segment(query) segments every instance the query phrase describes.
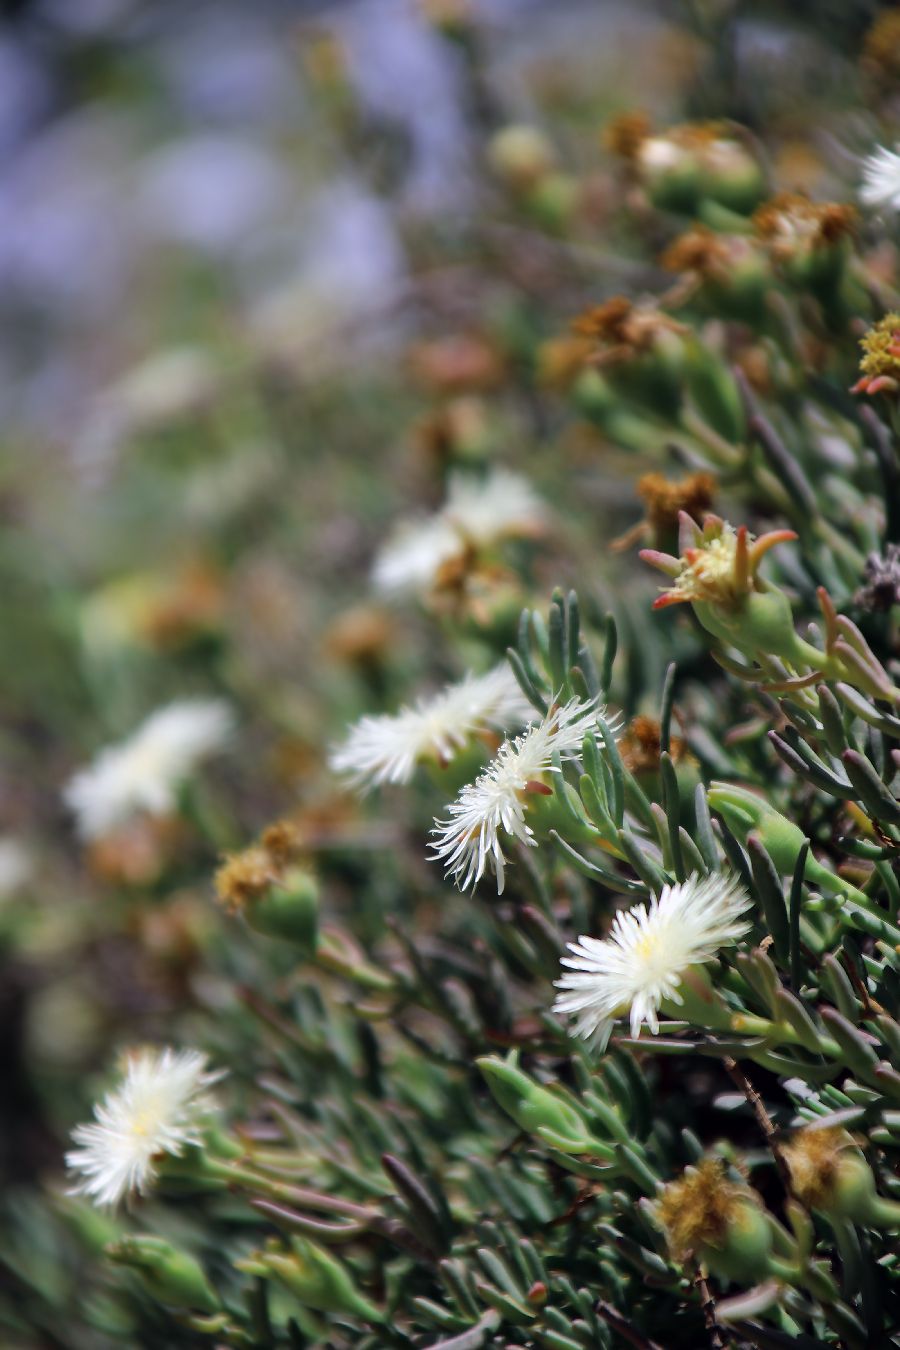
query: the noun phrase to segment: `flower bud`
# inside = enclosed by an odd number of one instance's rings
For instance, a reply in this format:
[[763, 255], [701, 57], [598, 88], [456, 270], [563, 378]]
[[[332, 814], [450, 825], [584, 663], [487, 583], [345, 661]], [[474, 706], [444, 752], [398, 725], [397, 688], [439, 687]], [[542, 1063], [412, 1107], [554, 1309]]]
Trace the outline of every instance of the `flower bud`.
[[[793, 874], [800, 851], [808, 839], [799, 827], [775, 810], [764, 800], [748, 790], [715, 781], [707, 794], [710, 808], [720, 814], [731, 831], [742, 845], [746, 845], [749, 834], [753, 831], [765, 847], [778, 873], [784, 877]], [[855, 888], [823, 866], [809, 851], [804, 870], [804, 879], [829, 893], [854, 892]]]
[[790, 1144], [783, 1146], [783, 1153], [789, 1165], [794, 1193], [803, 1204], [828, 1216], [876, 1228], [900, 1230], [900, 1205], [878, 1196], [872, 1171], [850, 1135], [840, 1128], [816, 1128], [812, 1126], [797, 1132]]
[[318, 925], [318, 885], [312, 873], [291, 860], [297, 844], [287, 825], [279, 824], [267, 830], [260, 843], [237, 854], [227, 855], [214, 880], [218, 896], [229, 909], [242, 912], [249, 926], [264, 935], [294, 943], [310, 956], [316, 952]]
[[661, 135], [649, 136], [640, 143], [634, 157], [637, 171], [654, 205], [659, 208], [694, 215], [703, 201], [715, 202], [731, 211], [747, 215], [752, 210], [764, 193], [764, 179], [760, 166], [744, 146], [732, 136], [727, 125], [711, 122], [687, 124], [669, 129]]
[[667, 1185], [655, 1207], [656, 1218], [664, 1229], [674, 1261], [683, 1261], [691, 1251], [713, 1274], [746, 1286], [759, 1282], [772, 1273], [772, 1231], [754, 1191], [729, 1180], [722, 1159], [710, 1158], [685, 1169], [682, 1179]]
[[291, 1240], [291, 1251], [286, 1250], [277, 1243], [263, 1251], [252, 1254], [248, 1265], [264, 1268], [267, 1274], [277, 1277], [304, 1305], [317, 1311], [348, 1314], [370, 1322], [382, 1322], [384, 1318], [380, 1311], [358, 1291], [346, 1267], [325, 1249], [307, 1238], [295, 1234]]
[[523, 125], [511, 125], [498, 132], [492, 139], [488, 148], [488, 156], [493, 169], [516, 191], [530, 191], [543, 179], [557, 168], [557, 158], [555, 149], [544, 133], [534, 127]]
[[308, 955], [314, 954], [317, 938], [319, 889], [316, 879], [307, 869], [290, 868], [282, 881], [269, 887], [263, 894], [249, 898], [243, 910], [248, 925], [256, 931], [270, 937], [284, 939], [298, 945]]
[[507, 1061], [492, 1056], [480, 1058], [476, 1061], [497, 1102], [523, 1131], [536, 1135], [562, 1152], [574, 1154], [589, 1151], [592, 1142], [578, 1113]]
[[146, 1235], [135, 1235], [110, 1244], [105, 1249], [109, 1259], [116, 1264], [131, 1267], [154, 1298], [164, 1303], [211, 1313], [220, 1307], [220, 1301], [208, 1282], [199, 1264], [194, 1258], [172, 1246], [162, 1238]]
[[702, 531], [688, 515], [681, 513], [680, 556], [675, 557], [652, 550], [642, 550], [641, 558], [668, 574], [675, 584], [658, 598], [653, 608], [689, 601], [703, 627], [726, 643], [751, 656], [761, 651], [803, 668], [810, 653], [816, 658], [820, 654], [802, 641], [794, 630], [792, 613], [786, 596], [757, 575], [765, 553], [775, 545], [798, 537], [790, 530], [771, 531], [755, 540], [743, 525], [736, 532], [730, 524], [711, 514], [707, 516]]
[[900, 389], [900, 315], [893, 313], [887, 315], [866, 332], [859, 341], [865, 352], [860, 364], [861, 378], [850, 392], [873, 394], [879, 392], [894, 394]]

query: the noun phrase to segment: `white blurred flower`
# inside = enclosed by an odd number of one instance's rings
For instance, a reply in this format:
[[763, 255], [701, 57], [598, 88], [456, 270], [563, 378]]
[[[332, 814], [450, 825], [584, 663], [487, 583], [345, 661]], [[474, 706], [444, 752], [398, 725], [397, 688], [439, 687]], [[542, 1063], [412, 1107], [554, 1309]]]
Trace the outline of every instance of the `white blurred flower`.
[[526, 479], [506, 469], [497, 468], [483, 481], [472, 475], [458, 472], [449, 477], [447, 501], [442, 513], [466, 539], [479, 546], [488, 546], [502, 538], [526, 537], [541, 533], [547, 524], [547, 508]]
[[193, 1050], [166, 1050], [142, 1049], [129, 1054], [123, 1082], [94, 1107], [95, 1121], [73, 1129], [72, 1140], [81, 1147], [66, 1154], [67, 1168], [82, 1177], [69, 1193], [87, 1195], [99, 1206], [112, 1206], [131, 1193], [146, 1193], [154, 1179], [160, 1154], [180, 1156], [187, 1145], [201, 1145], [203, 1120], [214, 1110], [214, 1103], [204, 1090], [223, 1077], [224, 1071], [207, 1072], [207, 1055]]
[[865, 205], [876, 209], [888, 207], [894, 211], [900, 210], [900, 154], [880, 146], [876, 151], [865, 159], [862, 164], [862, 184], [858, 193], [860, 201]]
[[544, 776], [551, 768], [553, 751], [569, 755], [580, 750], [585, 734], [596, 727], [603, 710], [574, 698], [562, 707], [554, 708], [543, 720], [512, 741], [507, 740], [486, 770], [472, 783], [463, 788], [456, 802], [448, 805], [449, 820], [435, 822], [439, 843], [432, 845], [434, 859], [445, 859], [448, 875], [454, 875], [461, 890], [477, 884], [489, 859], [497, 875], [498, 894], [503, 892], [505, 859], [500, 842], [500, 829], [529, 847], [537, 846], [525, 817], [530, 793], [546, 794], [551, 791], [544, 782]]
[[75, 816], [79, 832], [86, 840], [100, 838], [142, 810], [159, 817], [175, 810], [177, 788], [202, 760], [224, 747], [234, 726], [233, 712], [225, 701], [196, 699], [173, 703], [153, 713], [128, 740], [102, 750], [91, 766], [76, 773], [65, 789], [64, 798]]
[[439, 512], [424, 521], [400, 523], [375, 560], [372, 576], [375, 588], [385, 593], [421, 593], [433, 586], [442, 567], [453, 559], [462, 557], [470, 548], [487, 549], [504, 539], [533, 536], [542, 532], [547, 522], [547, 509], [525, 478], [501, 468], [493, 470], [485, 479], [469, 473], [456, 472], [449, 477], [446, 503]]
[[35, 869], [34, 858], [22, 842], [13, 836], [0, 836], [0, 901], [12, 896], [23, 888], [32, 878]]
[[385, 783], [406, 783], [411, 778], [417, 763], [427, 758], [444, 764], [450, 761], [472, 734], [489, 727], [504, 731], [527, 724], [537, 715], [522, 693], [508, 665], [504, 663], [482, 676], [468, 675], [460, 683], [450, 686], [431, 700], [419, 699], [414, 708], [404, 707], [395, 715], [364, 716], [351, 730], [346, 740], [331, 753], [330, 765], [335, 772], [346, 775], [355, 786], [375, 786]]
[[561, 962], [572, 971], [555, 983], [561, 992], [553, 1008], [559, 1014], [579, 1014], [574, 1030], [576, 1035], [607, 1034], [614, 1019], [630, 1012], [631, 1035], [636, 1037], [645, 1021], [655, 1035], [658, 1031], [657, 1013], [664, 998], [681, 1005], [678, 987], [689, 968], [711, 960], [722, 945], [733, 943], [747, 931], [749, 923], [739, 919], [752, 901], [736, 877], [713, 874], [701, 881], [695, 873], [688, 881], [674, 886], [664, 886], [660, 897], [652, 899], [649, 911], [643, 903], [614, 918], [609, 936], [602, 940], [585, 936], [567, 946], [573, 955]]
[[372, 573], [373, 584], [377, 590], [385, 594], [424, 593], [433, 585], [442, 567], [465, 551], [465, 543], [457, 529], [440, 513], [428, 519], [418, 523], [406, 522], [399, 525], [376, 558]]

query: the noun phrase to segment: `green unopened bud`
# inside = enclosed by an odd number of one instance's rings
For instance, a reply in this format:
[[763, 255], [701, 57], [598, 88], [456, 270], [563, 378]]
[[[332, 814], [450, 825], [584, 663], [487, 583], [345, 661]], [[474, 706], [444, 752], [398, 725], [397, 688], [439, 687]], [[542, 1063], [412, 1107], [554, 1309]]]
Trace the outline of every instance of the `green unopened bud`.
[[762, 798], [751, 791], [720, 782], [714, 782], [707, 793], [710, 809], [720, 814], [731, 831], [742, 845], [746, 845], [749, 834], [755, 832], [765, 847], [780, 875], [792, 875], [800, 850], [807, 841], [807, 837], [800, 828], [773, 808]]
[[[750, 791], [719, 782], [714, 782], [707, 795], [710, 808], [720, 814], [731, 831], [742, 845], [746, 845], [749, 834], [753, 831], [763, 844], [779, 874], [783, 876], [792, 876], [800, 853], [808, 838], [797, 825], [776, 811], [764, 800]], [[804, 870], [805, 880], [830, 894], [860, 894], [849, 882], [829, 871], [809, 851]]]
[[808, 1128], [798, 1131], [791, 1143], [782, 1148], [790, 1169], [792, 1186], [798, 1199], [807, 1206], [831, 1217], [876, 1228], [894, 1230], [900, 1229], [900, 1204], [884, 1199], [877, 1194], [871, 1169], [849, 1134], [841, 1128]]
[[249, 898], [244, 905], [243, 912], [249, 926], [264, 935], [289, 941], [302, 948], [309, 956], [315, 952], [317, 935], [319, 890], [317, 880], [311, 872], [295, 867], [288, 870], [282, 881], [272, 885], [263, 893]]
[[512, 125], [501, 130], [493, 137], [488, 148], [488, 157], [493, 169], [516, 191], [531, 191], [546, 176], [554, 171], [557, 165], [556, 151], [544, 133], [534, 127], [523, 125]]
[[162, 1303], [212, 1313], [220, 1307], [220, 1301], [208, 1282], [199, 1264], [193, 1257], [179, 1250], [161, 1238], [147, 1235], [135, 1235], [110, 1244], [105, 1249], [109, 1259], [116, 1264], [132, 1268], [150, 1293]]
[[765, 184], [761, 168], [749, 151], [732, 136], [730, 126], [711, 122], [689, 124], [671, 128], [661, 135], [646, 137], [637, 148], [636, 161], [641, 178], [654, 205], [659, 208], [695, 215], [704, 201], [715, 202], [735, 213], [749, 214], [764, 194]]
[[348, 1314], [370, 1322], [384, 1322], [383, 1314], [359, 1292], [347, 1268], [335, 1257], [310, 1239], [297, 1235], [291, 1238], [291, 1251], [277, 1245], [251, 1255], [246, 1268], [264, 1268], [266, 1273], [277, 1277], [304, 1305], [317, 1311]]
[[563, 1153], [580, 1153], [590, 1151], [592, 1142], [578, 1113], [511, 1064], [496, 1057], [481, 1057], [476, 1061], [497, 1102], [523, 1131], [536, 1135]]
[[696, 1167], [687, 1167], [680, 1181], [667, 1185], [655, 1207], [656, 1218], [664, 1230], [674, 1259], [681, 1262], [692, 1251], [706, 1268], [722, 1278], [747, 1286], [762, 1280], [773, 1273], [772, 1230], [754, 1192], [729, 1180], [721, 1158], [703, 1159]]

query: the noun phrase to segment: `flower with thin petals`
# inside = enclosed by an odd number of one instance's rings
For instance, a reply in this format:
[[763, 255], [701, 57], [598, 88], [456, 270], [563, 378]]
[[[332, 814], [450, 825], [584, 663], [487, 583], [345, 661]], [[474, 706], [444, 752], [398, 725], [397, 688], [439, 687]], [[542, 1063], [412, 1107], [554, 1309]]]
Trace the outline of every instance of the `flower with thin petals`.
[[504, 539], [530, 537], [541, 533], [546, 525], [548, 511], [525, 478], [499, 467], [484, 478], [461, 472], [450, 474], [446, 504], [431, 518], [401, 524], [376, 558], [372, 575], [375, 588], [387, 594], [426, 593], [436, 585], [449, 564], [476, 558], [479, 551], [487, 550]]
[[553, 1009], [560, 1014], [579, 1014], [574, 1030], [577, 1035], [608, 1034], [615, 1018], [629, 1014], [631, 1035], [636, 1037], [645, 1021], [654, 1035], [658, 1032], [657, 1014], [663, 999], [681, 1005], [678, 987], [687, 971], [712, 959], [721, 946], [735, 942], [749, 929], [749, 923], [740, 917], [752, 902], [737, 878], [714, 874], [701, 881], [696, 874], [682, 884], [664, 887], [648, 908], [642, 903], [615, 917], [608, 937], [601, 940], [586, 936], [568, 945], [572, 955], [561, 962], [571, 971], [556, 982], [560, 992]]
[[496, 468], [483, 481], [468, 473], [453, 473], [448, 480], [448, 494], [443, 514], [459, 531], [463, 538], [478, 547], [487, 547], [504, 538], [520, 538], [540, 534], [546, 526], [547, 508], [524, 477], [502, 468]]
[[702, 531], [686, 513], [680, 512], [679, 559], [655, 550], [641, 550], [641, 558], [673, 577], [674, 585], [654, 601], [654, 609], [681, 602], [698, 602], [722, 606], [727, 609], [738, 609], [752, 590], [763, 590], [763, 585], [757, 581], [758, 568], [766, 551], [777, 543], [796, 539], [796, 534], [789, 530], [770, 531], [755, 540], [744, 525], [736, 531], [730, 524], [711, 514], [707, 515]]
[[435, 820], [439, 842], [432, 846], [434, 858], [447, 861], [447, 875], [453, 875], [462, 891], [477, 883], [490, 859], [497, 876], [498, 893], [503, 893], [505, 860], [500, 839], [501, 830], [531, 848], [537, 845], [526, 819], [529, 794], [550, 795], [552, 791], [543, 779], [551, 767], [553, 752], [570, 755], [580, 751], [586, 733], [595, 729], [603, 710], [574, 698], [561, 707], [555, 707], [540, 721], [512, 741], [507, 740], [486, 770], [472, 783], [465, 786], [456, 801], [448, 806], [449, 820]]
[[537, 715], [524, 696], [507, 663], [503, 663], [483, 676], [468, 674], [462, 682], [447, 687], [432, 700], [419, 699], [414, 707], [404, 707], [395, 715], [365, 715], [351, 730], [345, 742], [333, 751], [329, 762], [333, 771], [347, 776], [356, 787], [409, 782], [418, 762], [430, 759], [443, 766], [450, 762], [471, 736], [492, 728], [501, 732], [530, 723]]
[[455, 526], [440, 513], [427, 519], [404, 522], [400, 524], [378, 555], [373, 566], [372, 578], [375, 589], [387, 595], [397, 595], [426, 592], [432, 587], [438, 574], [445, 565], [465, 552], [465, 544]]
[[859, 190], [859, 199], [864, 205], [877, 209], [887, 208], [895, 212], [900, 210], [900, 154], [885, 147], [880, 147], [864, 160], [862, 166], [862, 185]]
[[205, 1090], [225, 1074], [206, 1071], [207, 1056], [199, 1051], [145, 1048], [129, 1054], [122, 1083], [94, 1107], [95, 1120], [72, 1131], [72, 1140], [81, 1147], [66, 1154], [68, 1170], [82, 1176], [70, 1193], [88, 1195], [98, 1206], [114, 1206], [127, 1195], [146, 1192], [152, 1184], [162, 1155], [181, 1156], [185, 1147], [202, 1144], [203, 1123], [214, 1109], [214, 1103]]
[[196, 699], [173, 703], [153, 713], [128, 740], [102, 750], [91, 766], [76, 773], [65, 789], [64, 798], [75, 816], [79, 833], [88, 841], [103, 837], [141, 811], [153, 816], [170, 815], [176, 808], [176, 790], [201, 761], [222, 748], [230, 736], [234, 721], [231, 709], [224, 701]]
[[850, 392], [871, 394], [882, 392], [895, 395], [900, 389], [900, 315], [892, 312], [872, 326], [859, 340], [865, 354], [860, 363], [861, 377]]

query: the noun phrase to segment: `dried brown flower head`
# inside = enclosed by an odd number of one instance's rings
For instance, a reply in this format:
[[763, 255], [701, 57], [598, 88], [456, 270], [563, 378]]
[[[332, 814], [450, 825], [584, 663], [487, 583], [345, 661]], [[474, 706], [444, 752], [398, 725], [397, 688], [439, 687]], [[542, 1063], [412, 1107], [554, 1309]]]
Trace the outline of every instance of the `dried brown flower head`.
[[660, 256], [659, 262], [664, 269], [692, 279], [696, 282], [709, 281], [725, 284], [741, 269], [759, 257], [760, 247], [757, 241], [746, 236], [720, 234], [699, 223], [691, 227], [675, 239]]
[[677, 535], [679, 527], [679, 512], [685, 512], [694, 519], [702, 521], [712, 505], [717, 485], [714, 475], [702, 471], [676, 481], [668, 480], [662, 473], [652, 472], [640, 477], [636, 487], [637, 494], [646, 503], [645, 518], [610, 545], [613, 551], [620, 552], [642, 539], [652, 537], [655, 546], [660, 547], [667, 536]]
[[[660, 721], [647, 716], [637, 715], [630, 722], [621, 736], [618, 746], [622, 760], [628, 770], [634, 774], [658, 771], [661, 750]], [[684, 741], [676, 736], [670, 736], [670, 753], [676, 764], [688, 754]]]
[[579, 338], [591, 339], [596, 347], [590, 359], [591, 364], [601, 366], [632, 359], [636, 356], [652, 351], [660, 339], [668, 336], [685, 334], [688, 330], [684, 326], [649, 303], [636, 304], [626, 297], [618, 296], [586, 311], [571, 323], [572, 332]]
[[714, 474], [699, 472], [676, 481], [668, 480], [661, 473], [653, 472], [641, 477], [636, 486], [637, 495], [645, 502], [647, 520], [657, 534], [668, 532], [677, 532], [679, 525], [679, 513], [683, 511], [696, 520], [702, 521], [704, 514], [711, 508], [717, 484]]
[[225, 861], [217, 870], [214, 877], [214, 885], [218, 898], [231, 911], [237, 911], [250, 900], [263, 896], [272, 884], [278, 880], [280, 869], [267, 849], [260, 846], [253, 846], [241, 852], [227, 855]]
[[632, 111], [619, 114], [608, 122], [602, 134], [602, 142], [605, 149], [629, 161], [635, 160], [641, 145], [650, 134], [651, 124], [649, 117], [643, 111]]
[[663, 1227], [674, 1258], [680, 1260], [700, 1246], [717, 1246], [721, 1244], [740, 1207], [752, 1201], [753, 1193], [746, 1187], [738, 1185], [728, 1179], [723, 1161], [717, 1158], [708, 1158], [685, 1170], [681, 1180], [667, 1185], [655, 1208], [657, 1218]]
[[791, 192], [781, 192], [758, 208], [752, 219], [758, 236], [767, 243], [772, 258], [776, 263], [795, 260], [799, 255], [829, 247], [852, 234], [855, 230], [858, 214], [852, 206], [845, 204], [814, 202], [804, 195]]
[[851, 1136], [844, 1130], [836, 1127], [819, 1129], [810, 1127], [798, 1131], [790, 1143], [782, 1146], [782, 1151], [790, 1170], [792, 1187], [797, 1198], [807, 1207], [825, 1210], [831, 1208], [834, 1191], [843, 1158], [849, 1150], [855, 1150], [856, 1146]]
[[288, 820], [280, 820], [269, 826], [263, 833], [261, 840], [262, 847], [279, 866], [283, 867], [296, 858], [301, 848], [301, 831], [298, 825]]
[[281, 882], [289, 865], [298, 860], [303, 851], [304, 830], [298, 822], [285, 819], [274, 822], [264, 831], [258, 843], [240, 852], [225, 855], [225, 860], [214, 875], [214, 886], [219, 899], [231, 912], [240, 909], [249, 901], [263, 896], [272, 885]]

